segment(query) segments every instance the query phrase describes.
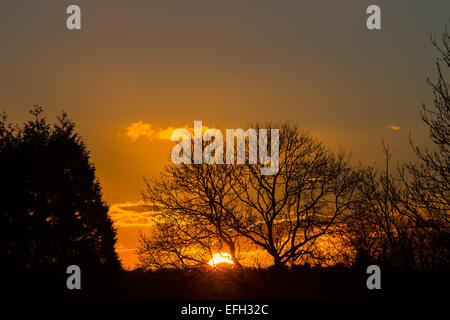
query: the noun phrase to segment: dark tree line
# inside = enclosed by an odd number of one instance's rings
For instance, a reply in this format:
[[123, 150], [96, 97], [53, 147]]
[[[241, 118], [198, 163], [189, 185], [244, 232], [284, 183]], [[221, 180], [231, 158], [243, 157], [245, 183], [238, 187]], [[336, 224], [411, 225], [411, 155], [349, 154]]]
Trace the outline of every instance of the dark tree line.
[[[437, 62], [438, 77], [436, 81], [427, 80], [434, 94], [433, 106], [422, 107], [422, 119], [429, 129], [430, 146], [423, 149], [412, 144], [417, 160], [394, 169], [390, 168], [391, 149], [383, 142], [386, 164], [383, 170], [370, 167], [352, 167], [344, 153], [333, 154], [307, 133], [290, 124], [258, 123], [255, 128], [280, 128], [280, 160], [278, 173], [272, 176], [260, 176], [260, 165], [251, 164], [225, 165], [191, 164], [168, 165], [159, 178], [148, 181], [142, 197], [153, 204], [158, 223], [151, 235], [141, 235], [138, 251], [142, 269], [167, 268], [192, 268], [206, 263], [213, 253], [224, 250], [230, 253], [236, 265], [240, 267], [240, 250], [257, 249], [265, 253], [276, 267], [291, 266], [307, 262], [320, 265], [342, 263], [350, 267], [364, 267], [376, 263], [387, 268], [405, 270], [426, 270], [449, 269], [450, 229], [449, 147], [450, 135], [450, 101], [445, 74], [450, 66], [449, 32], [444, 31], [441, 43], [432, 37], [432, 42], [441, 55]], [[322, 248], [325, 242], [333, 248]]]
[[27, 122], [21, 127], [8, 123], [6, 115], [1, 116], [0, 125], [0, 268], [8, 270], [44, 270], [76, 264], [82, 266], [101, 266], [113, 269], [120, 268], [120, 263], [114, 248], [116, 234], [108, 214], [108, 207], [102, 200], [100, 185], [96, 179], [94, 166], [90, 163], [89, 154], [84, 143], [75, 131], [74, 125], [64, 112], [54, 125], [49, 124], [46, 119], [41, 117], [42, 107], [37, 106], [30, 112], [35, 118]]

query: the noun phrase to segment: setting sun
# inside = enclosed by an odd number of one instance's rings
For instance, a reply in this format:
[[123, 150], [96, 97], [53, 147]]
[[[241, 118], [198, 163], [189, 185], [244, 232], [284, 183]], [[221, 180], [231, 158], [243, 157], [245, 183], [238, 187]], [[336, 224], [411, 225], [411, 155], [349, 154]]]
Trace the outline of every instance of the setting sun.
[[234, 264], [234, 263], [230, 254], [226, 253], [217, 253], [213, 255], [213, 257], [209, 260], [208, 264], [213, 267], [216, 267], [221, 264]]

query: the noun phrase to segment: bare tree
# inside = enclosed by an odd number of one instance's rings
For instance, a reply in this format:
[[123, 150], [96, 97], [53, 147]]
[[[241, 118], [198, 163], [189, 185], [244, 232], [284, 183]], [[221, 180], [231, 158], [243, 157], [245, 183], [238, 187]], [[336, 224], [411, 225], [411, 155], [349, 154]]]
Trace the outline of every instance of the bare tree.
[[421, 113], [422, 119], [429, 129], [429, 136], [432, 143], [432, 147], [420, 148], [411, 141], [414, 150], [419, 159], [419, 163], [408, 163], [401, 173], [407, 192], [403, 195], [402, 202], [405, 214], [409, 216], [423, 232], [426, 240], [430, 242], [430, 255], [433, 259], [435, 264], [441, 264], [447, 267], [450, 260], [450, 185], [449, 181], [450, 169], [450, 108], [449, 85], [445, 78], [450, 68], [450, 36], [446, 28], [441, 37], [441, 44], [439, 44], [435, 37], [431, 37], [431, 41], [440, 53], [441, 57], [437, 59], [436, 66], [438, 76], [436, 81], [427, 80], [432, 89], [434, 98], [432, 107], [423, 104]]
[[[141, 244], [140, 248], [141, 260], [170, 251], [170, 254], [184, 261], [199, 261], [185, 255], [189, 248], [197, 255], [205, 256], [207, 251], [219, 250], [224, 244], [237, 264], [239, 264], [235, 248], [241, 243], [246, 242], [263, 250], [273, 259], [273, 264], [278, 267], [293, 264], [306, 257], [321, 259], [319, 252], [313, 249], [317, 239], [329, 233], [353, 200], [352, 195], [356, 188], [358, 176], [349, 166], [347, 157], [342, 153], [336, 156], [327, 150], [307, 133], [292, 125], [267, 123], [263, 127], [280, 129], [279, 146], [279, 170], [273, 175], [261, 175], [261, 164], [213, 165], [169, 165], [159, 179], [148, 183], [144, 198], [159, 206], [159, 214], [162, 221], [156, 233], [150, 238], [141, 237]], [[203, 251], [192, 249], [196, 246], [207, 249]], [[264, 125], [258, 124], [253, 128], [260, 129]], [[170, 235], [167, 230], [179, 230]], [[246, 149], [247, 157], [250, 150], [249, 145]], [[180, 254], [179, 248], [187, 249]]]
[[138, 250], [141, 266], [145, 268], [186, 268], [198, 266], [206, 263], [211, 257], [213, 253], [226, 249], [231, 255], [236, 267], [241, 268], [237, 257], [238, 245], [236, 232], [227, 226], [227, 213], [225, 207], [228, 211], [233, 210], [235, 196], [232, 192], [232, 187], [236, 182], [231, 178], [229, 165], [186, 164], [169, 164], [159, 178], [151, 181], [146, 181], [147, 188], [143, 193], [143, 199], [153, 204], [156, 220], [156, 226], [149, 236], [142, 234], [140, 238]]
[[233, 188], [240, 201], [238, 208], [242, 211], [237, 215], [231, 215], [235, 218], [232, 226], [240, 235], [266, 251], [273, 258], [273, 264], [278, 267], [294, 264], [307, 258], [319, 259], [323, 258], [315, 245], [318, 239], [329, 233], [352, 201], [352, 194], [355, 188], [358, 177], [350, 167], [346, 156], [342, 152], [337, 156], [328, 151], [315, 139], [307, 132], [299, 130], [296, 126], [285, 124], [278, 125], [268, 123], [266, 127], [280, 127], [279, 170], [276, 174], [263, 176], [259, 174], [259, 165], [246, 164], [238, 168], [240, 179], [235, 179], [238, 183]]
[[[450, 199], [450, 184], [449, 180], [450, 172], [450, 108], [449, 85], [444, 76], [450, 66], [450, 51], [449, 47], [450, 35], [446, 29], [442, 36], [442, 47], [438, 44], [435, 38], [430, 39], [434, 45], [443, 56], [436, 63], [438, 75], [437, 81], [433, 82], [428, 78], [428, 82], [433, 91], [434, 98], [432, 108], [423, 104], [421, 115], [423, 120], [429, 129], [429, 136], [433, 144], [433, 148], [426, 148], [422, 149], [416, 146], [411, 142], [415, 152], [421, 161], [419, 164], [410, 164], [406, 167], [415, 179], [411, 185], [415, 191], [416, 200], [426, 205], [427, 211], [431, 212], [438, 213], [439, 219], [444, 219], [448, 223], [449, 216], [448, 211]], [[442, 66], [447, 68], [444, 73]]]
[[[367, 233], [366, 243], [370, 243], [372, 247], [364, 248], [368, 251], [362, 251], [369, 256], [365, 256], [370, 262], [376, 262], [390, 268], [411, 269], [415, 266], [415, 261], [416, 233], [412, 222], [407, 215], [405, 215], [401, 203], [401, 194], [405, 190], [398, 176], [389, 171], [391, 158], [393, 153], [390, 148], [390, 146], [382, 141], [383, 149], [386, 159], [384, 172], [376, 170], [373, 168], [367, 168], [359, 188], [362, 195], [362, 205], [365, 215], [363, 222], [364, 227], [360, 229]], [[360, 238], [361, 234], [357, 231], [356, 233]], [[359, 247], [356, 253], [360, 254]]]

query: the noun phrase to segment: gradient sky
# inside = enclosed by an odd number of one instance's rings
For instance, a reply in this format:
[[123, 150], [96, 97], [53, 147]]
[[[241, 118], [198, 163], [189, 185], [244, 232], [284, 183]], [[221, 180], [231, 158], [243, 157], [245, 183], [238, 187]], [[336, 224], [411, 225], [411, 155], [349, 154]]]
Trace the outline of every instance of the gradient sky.
[[[419, 144], [425, 143], [426, 130], [419, 117], [420, 103], [431, 101], [432, 95], [425, 78], [435, 76], [434, 62], [437, 54], [429, 42], [429, 33], [439, 35], [450, 16], [450, 0], [415, 1], [411, 0], [369, 1], [279, 1], [145, 0], [123, 1], [1, 0], [0, 5], [0, 110], [6, 111], [13, 122], [22, 122], [28, 118], [28, 111], [34, 103], [45, 107], [47, 119], [52, 120], [63, 110], [74, 120], [90, 151], [107, 201], [112, 207], [119, 231], [119, 246], [126, 265], [131, 265], [137, 229], [148, 226], [148, 220], [139, 202], [144, 176], [155, 176], [167, 161], [173, 142], [144, 135], [133, 140], [127, 133], [128, 126], [141, 121], [148, 130], [162, 130], [169, 127], [192, 126], [194, 120], [202, 120], [207, 127], [237, 128], [258, 120], [291, 121], [310, 131], [332, 149], [342, 148], [352, 153], [354, 160], [369, 164], [382, 162], [381, 138], [392, 145], [396, 162], [412, 159], [408, 138], [410, 133]], [[365, 26], [365, 10], [369, 4], [379, 4], [382, 10], [382, 31], [368, 31]], [[71, 4], [80, 5], [82, 13], [82, 31], [68, 31], [66, 27], [66, 7]]]

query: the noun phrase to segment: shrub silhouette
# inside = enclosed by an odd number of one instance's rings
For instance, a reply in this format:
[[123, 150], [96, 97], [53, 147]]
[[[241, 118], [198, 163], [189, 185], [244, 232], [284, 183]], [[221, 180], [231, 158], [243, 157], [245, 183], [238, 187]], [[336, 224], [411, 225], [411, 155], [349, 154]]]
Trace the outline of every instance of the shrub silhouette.
[[84, 143], [74, 130], [74, 123], [70, 121], [64, 112], [52, 126], [41, 116], [42, 108], [36, 105], [30, 112], [35, 118], [25, 123], [23, 127], [15, 126], [8, 123], [5, 113], [0, 121], [0, 238], [0, 267], [12, 270], [44, 270], [76, 264], [83, 266], [106, 266], [113, 269], [120, 268], [120, 263], [114, 248], [116, 233], [108, 214], [108, 207], [102, 200], [101, 187], [95, 176], [95, 167], [90, 163], [89, 154]]

